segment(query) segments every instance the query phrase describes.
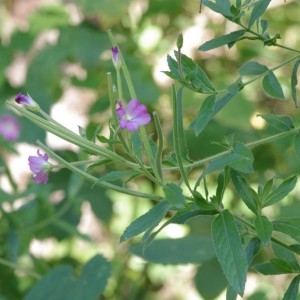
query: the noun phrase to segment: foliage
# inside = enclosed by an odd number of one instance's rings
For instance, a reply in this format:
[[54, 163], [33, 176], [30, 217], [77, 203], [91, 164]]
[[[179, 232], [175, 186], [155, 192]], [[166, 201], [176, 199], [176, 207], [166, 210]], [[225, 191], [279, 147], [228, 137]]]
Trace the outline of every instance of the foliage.
[[[286, 276], [280, 290], [280, 299], [297, 299], [300, 274], [298, 259], [300, 247], [298, 183], [300, 148], [297, 90], [300, 52], [294, 26], [298, 18], [296, 2], [280, 3], [280, 8], [270, 8], [271, 0], [249, 1], [203, 0], [200, 17], [206, 17], [207, 27], [215, 36], [204, 42], [199, 39], [198, 54], [193, 58], [185, 53], [185, 28], [197, 11], [179, 1], [149, 1], [148, 6], [139, 17], [127, 14], [140, 1], [74, 1], [73, 6], [83, 15], [79, 23], [74, 21], [66, 3], [41, 7], [32, 13], [28, 21], [28, 30], [15, 29], [8, 40], [2, 42], [0, 62], [2, 69], [9, 68], [18, 56], [26, 57], [28, 65], [25, 81], [18, 86], [4, 73], [0, 75], [1, 98], [9, 99], [0, 108], [1, 115], [11, 110], [21, 116], [22, 133], [19, 141], [34, 144], [52, 159], [49, 182], [42, 186], [30, 181], [23, 188], [12, 174], [17, 167], [9, 165], [9, 154], [19, 151], [18, 143], [13, 144], [1, 139], [1, 180], [6, 178], [9, 188], [0, 190], [1, 223], [0, 260], [0, 299], [48, 299], [162, 299], [162, 289], [172, 277], [171, 272], [164, 281], [151, 273], [151, 267], [172, 265], [193, 264], [195, 272], [193, 280], [198, 293], [205, 299], [214, 299], [222, 293], [226, 299], [237, 299], [238, 295], [248, 297], [277, 298], [278, 294], [264, 291], [262, 285], [250, 296], [247, 291], [247, 279], [254, 274], [259, 280], [265, 276]], [[50, 117], [50, 110], [71, 86], [79, 92], [92, 92], [94, 100], [88, 111], [88, 123], [74, 132]], [[152, 116], [151, 124], [128, 130], [119, 126], [120, 117], [116, 112], [118, 101], [127, 102], [135, 98], [147, 106]], [[163, 53], [177, 36], [176, 50], [165, 57], [169, 70], [161, 70], [173, 83], [167, 89], [154, 84], [151, 74], [151, 65], [155, 60], [154, 52]], [[75, 146], [75, 150], [59, 150], [47, 145], [46, 132], [51, 133]], [[24, 107], [13, 101], [19, 90], [26, 92], [39, 104], [39, 108]], [[149, 27], [164, 36], [151, 46], [141, 42]], [[101, 233], [89, 227], [87, 232], [81, 229], [87, 206]], [[49, 241], [54, 249], [50, 255], [37, 254], [31, 249], [44, 241]], [[56, 40], [37, 48], [38, 41], [42, 36], [56, 32]], [[168, 235], [168, 228], [182, 228], [186, 233], [176, 237]], [[120, 62], [111, 62], [110, 48], [119, 49]], [[133, 267], [132, 259], [143, 258], [143, 264]], [[181, 297], [174, 292], [169, 299], [185, 299], [186, 293]], [[296, 37], [291, 43], [286, 37], [291, 31]], [[122, 106], [124, 121], [132, 122]], [[253, 116], [263, 122], [260, 129], [253, 120]], [[164, 112], [167, 97], [170, 110]], [[69, 72], [72, 66], [80, 73]], [[144, 114], [147, 107], [141, 106]]]

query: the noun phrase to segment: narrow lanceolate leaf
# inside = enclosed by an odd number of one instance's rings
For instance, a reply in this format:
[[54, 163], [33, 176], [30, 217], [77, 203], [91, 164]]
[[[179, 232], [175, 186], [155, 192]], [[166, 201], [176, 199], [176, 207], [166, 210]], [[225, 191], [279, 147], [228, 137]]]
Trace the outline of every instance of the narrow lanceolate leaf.
[[239, 70], [239, 74], [242, 76], [256, 75], [260, 75], [268, 71], [269, 70], [266, 66], [255, 61], [248, 61], [250, 62], [246, 62], [243, 66], [241, 66]]
[[120, 238], [121, 243], [122, 242], [129, 239], [145, 231], [149, 228], [152, 227], [154, 228], [164, 217], [170, 208], [170, 204], [166, 201], [162, 201], [151, 209], [146, 213], [135, 220], [126, 228], [124, 232]]
[[190, 127], [194, 129], [196, 136], [198, 136], [203, 130], [211, 119], [213, 115], [215, 107], [215, 102], [216, 96], [214, 95], [209, 95], [204, 101], [201, 106], [200, 110], [196, 119], [192, 122]]
[[258, 209], [258, 201], [259, 199], [257, 193], [253, 190], [245, 179], [237, 174], [236, 172], [232, 171], [231, 172], [231, 176], [232, 182], [236, 191], [239, 196], [251, 211], [255, 214], [257, 213]]
[[260, 0], [258, 1], [257, 1], [251, 13], [248, 25], [248, 27], [251, 27], [254, 23], [266, 10], [268, 6], [271, 1], [272, 0]]
[[275, 189], [264, 199], [263, 207], [269, 206], [274, 204], [280, 201], [290, 193], [294, 188], [297, 182], [297, 175], [296, 175], [289, 178], [284, 181]]
[[234, 31], [230, 33], [216, 38], [206, 42], [199, 47], [199, 50], [202, 51], [206, 51], [214, 49], [219, 47], [222, 46], [230, 44], [232, 47], [232, 44], [238, 41], [246, 32], [246, 30], [237, 30], [239, 31]]
[[212, 224], [212, 236], [216, 252], [217, 257], [222, 267], [224, 273], [230, 285], [236, 292], [242, 296], [244, 292], [245, 284], [247, 275], [247, 271], [248, 267], [246, 255], [243, 248], [238, 230], [236, 225], [235, 220], [228, 210], [224, 210], [220, 215], [216, 217]]
[[273, 221], [273, 230], [281, 232], [291, 237], [299, 243], [300, 243], [300, 218], [296, 217], [291, 217], [293, 218], [279, 218]]
[[293, 102], [294, 100], [295, 107], [298, 107], [297, 98], [297, 88], [298, 80], [297, 78], [298, 74], [298, 70], [300, 63], [300, 59], [298, 59], [295, 63], [292, 71], [291, 78], [291, 91]]
[[184, 208], [185, 204], [185, 198], [184, 198], [182, 189], [180, 187], [173, 183], [169, 183], [164, 186], [163, 190], [165, 194], [166, 200], [173, 206], [177, 209], [179, 209]]
[[115, 181], [123, 179], [125, 177], [129, 177], [136, 176], [140, 174], [140, 172], [135, 170], [125, 170], [123, 171], [112, 171], [106, 174], [98, 179], [99, 183], [101, 181], [106, 181], [110, 182], [111, 181]]
[[285, 99], [281, 85], [278, 80], [274, 73], [270, 70], [268, 74], [264, 76], [262, 83], [263, 88], [266, 93], [275, 98], [277, 98], [283, 100]]
[[284, 115], [265, 114], [261, 115], [258, 115], [261, 117], [271, 126], [279, 131], [283, 132], [288, 131], [294, 128], [294, 124], [292, 118], [288, 116]]
[[296, 154], [299, 160], [300, 160], [300, 132], [298, 132], [295, 136], [294, 141], [294, 145]]
[[291, 282], [287, 290], [284, 295], [283, 300], [296, 300], [298, 295], [299, 286], [300, 280], [300, 275], [297, 275]]
[[258, 236], [263, 244], [265, 245], [269, 243], [271, 238], [273, 227], [272, 223], [264, 216], [258, 215], [255, 220], [255, 228]]

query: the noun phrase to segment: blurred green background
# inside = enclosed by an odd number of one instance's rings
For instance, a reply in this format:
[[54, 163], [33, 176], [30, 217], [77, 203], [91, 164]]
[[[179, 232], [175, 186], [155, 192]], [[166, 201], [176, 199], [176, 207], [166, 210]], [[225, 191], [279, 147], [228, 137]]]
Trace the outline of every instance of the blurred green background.
[[[48, 112], [65, 125], [76, 131], [78, 125], [92, 130], [99, 124], [103, 124], [102, 133], [106, 135], [109, 116], [109, 102], [106, 75], [110, 71], [115, 76], [110, 54], [111, 45], [106, 30], [112, 29], [131, 73], [139, 100], [158, 112], [168, 144], [166, 150], [171, 149], [172, 114], [169, 94], [172, 81], [161, 72], [168, 70], [166, 55], [174, 53], [177, 34], [182, 31], [184, 40], [183, 53], [193, 58], [207, 73], [219, 90], [225, 88], [237, 78], [239, 67], [248, 60], [256, 60], [271, 68], [291, 56], [290, 52], [272, 47], [268, 48], [256, 42], [242, 41], [229, 50], [225, 46], [209, 52], [199, 52], [198, 47], [206, 41], [235, 29], [227, 20], [203, 7], [199, 15], [199, 0], [109, 0], [85, 1], [1, 0], [0, 5], [0, 114], [9, 113], [4, 104], [7, 99], [12, 98], [19, 92], [28, 93]], [[22, 130], [20, 139], [14, 145], [15, 152], [4, 141], [0, 149], [1, 184], [0, 197], [0, 257], [11, 262], [13, 267], [0, 263], [0, 299], [21, 299], [36, 282], [35, 274], [43, 275], [53, 268], [64, 263], [72, 265], [77, 273], [80, 267], [96, 253], [100, 253], [112, 261], [112, 275], [101, 299], [173, 299], [224, 299], [224, 294], [218, 296], [226, 285], [214, 258], [201, 265], [183, 264], [178, 266], [166, 263], [161, 257], [161, 264], [146, 262], [128, 252], [129, 243], [119, 244], [119, 237], [132, 220], [149, 209], [153, 204], [145, 200], [136, 199], [94, 187], [64, 170], [51, 174], [49, 185], [37, 186], [33, 183], [27, 170], [26, 153], [32, 151], [36, 140], [45, 141], [68, 160], [84, 159], [86, 155], [39, 129], [21, 117]], [[275, 130], [265, 125], [257, 115], [262, 113], [289, 114], [298, 125], [300, 116], [291, 99], [289, 86], [292, 65], [275, 71], [284, 89], [286, 101], [275, 100], [263, 93], [260, 82], [255, 82], [246, 88], [224, 109], [219, 113], [200, 136], [196, 138], [189, 126], [199, 110], [204, 96], [184, 90], [184, 123], [186, 127], [189, 151], [191, 159], [200, 159], [221, 151], [221, 147], [211, 142], [220, 142], [224, 135], [235, 134], [237, 139], [247, 143], [274, 134]], [[277, 174], [283, 177], [300, 172], [299, 163], [293, 149], [291, 138], [287, 138], [254, 149], [255, 163], [255, 173], [250, 177], [254, 182], [259, 183]], [[271, 34], [280, 33], [282, 38], [280, 43], [293, 48], [300, 47], [299, 1], [274, 1], [265, 16], [269, 21]], [[285, 277], [281, 276], [276, 283], [276, 289], [269, 290], [273, 283], [250, 274], [246, 299], [276, 299], [286, 288]], [[180, 237], [187, 233], [209, 235], [209, 225], [211, 220], [208, 216], [204, 221], [196, 218], [183, 227], [168, 226], [161, 236]], [[276, 211], [269, 211], [272, 216], [299, 214], [299, 194], [296, 190]], [[135, 183], [140, 190], [155, 192], [156, 188], [146, 181], [139, 180]], [[227, 197], [229, 205], [233, 208], [241, 205], [229, 189]], [[154, 126], [148, 126], [149, 134], [154, 134]], [[210, 184], [213, 188], [216, 177], [212, 176]], [[125, 98], [130, 96], [125, 89]]]

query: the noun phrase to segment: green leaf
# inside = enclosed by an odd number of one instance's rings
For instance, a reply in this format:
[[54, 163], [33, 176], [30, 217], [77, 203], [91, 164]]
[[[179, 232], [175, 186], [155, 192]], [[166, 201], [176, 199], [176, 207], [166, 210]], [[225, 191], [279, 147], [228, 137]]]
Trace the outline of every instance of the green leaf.
[[222, 267], [224, 273], [229, 283], [232, 287], [238, 294], [242, 296], [244, 292], [245, 285], [247, 274], [248, 265], [246, 256], [244, 251], [239, 233], [236, 225], [235, 220], [228, 210], [224, 210], [220, 215], [216, 217], [212, 224], [212, 235], [217, 257]]
[[207, 0], [203, 0], [203, 4], [208, 7], [212, 10], [226, 17], [231, 17], [232, 15], [231, 11], [230, 9], [231, 5], [229, 0], [216, 0], [215, 3]]
[[259, 198], [257, 194], [250, 186], [246, 180], [246, 179], [240, 176], [235, 172], [231, 170], [231, 178], [235, 189], [239, 196], [251, 211], [255, 214], [257, 214], [259, 206]]
[[262, 83], [263, 88], [266, 93], [275, 98], [277, 98], [283, 100], [285, 99], [281, 85], [275, 75], [273, 71], [269, 70], [269, 72], [268, 74], [264, 76]]
[[291, 117], [283, 115], [264, 114], [262, 115], [257, 115], [263, 118], [269, 125], [281, 132], [283, 132], [288, 131], [294, 128], [294, 124], [292, 119], [291, 118]]
[[291, 91], [293, 102], [294, 100], [295, 107], [298, 107], [297, 98], [297, 94], [298, 74], [298, 70], [300, 63], [300, 59], [297, 59], [295, 63], [292, 71], [291, 78]]
[[262, 17], [261, 16], [266, 10], [268, 6], [271, 1], [272, 0], [260, 0], [256, 2], [252, 11], [249, 19], [248, 26], [250, 28], [258, 18]]
[[218, 176], [217, 181], [217, 187], [216, 192], [217, 204], [220, 204], [222, 201], [225, 191], [230, 179], [229, 172], [229, 168], [225, 168]]
[[206, 262], [200, 265], [194, 278], [197, 289], [201, 296], [205, 299], [216, 299], [219, 294], [223, 291], [228, 284], [227, 280], [223, 274], [221, 267], [217, 259], [215, 258], [211, 260]]
[[264, 216], [258, 215], [255, 219], [254, 225], [255, 223], [255, 228], [256, 232], [262, 243], [264, 245], [268, 244], [270, 242], [272, 233], [273, 227], [272, 223]]
[[111, 265], [106, 259], [99, 255], [96, 255], [86, 263], [82, 269], [81, 274], [76, 278], [73, 277], [72, 272], [72, 268], [69, 266], [60, 266], [53, 269], [46, 274], [27, 294], [23, 300], [37, 300], [41, 299], [54, 300], [63, 300], [67, 299], [78, 300], [94, 300], [99, 298], [103, 292], [105, 287], [106, 287], [107, 281], [111, 274]]
[[273, 265], [275, 269], [276, 269], [282, 274], [294, 273], [295, 270], [294, 269], [288, 262], [282, 259], [278, 258], [271, 258], [270, 261], [271, 265]]
[[293, 218], [279, 218], [273, 221], [273, 230], [281, 232], [291, 237], [298, 242], [300, 242], [300, 218], [296, 217], [291, 217]]
[[233, 145], [233, 149], [234, 153], [237, 153], [240, 157], [240, 158], [233, 162], [229, 164], [229, 166], [237, 171], [248, 174], [253, 172], [253, 164], [254, 158], [251, 151], [243, 144], [239, 142], [237, 142]]
[[284, 295], [283, 300], [296, 300], [298, 295], [299, 285], [300, 279], [300, 275], [297, 275], [291, 282], [287, 290]]
[[170, 208], [170, 204], [166, 201], [162, 201], [149, 210], [149, 211], [141, 216], [135, 220], [126, 228], [124, 232], [120, 238], [120, 242], [123, 242], [145, 231], [149, 228], [153, 228], [157, 226], [159, 223], [164, 217]]
[[165, 194], [166, 200], [173, 206], [177, 209], [179, 209], [184, 208], [185, 204], [185, 198], [184, 198], [182, 189], [177, 185], [173, 183], [167, 183], [163, 188], [163, 190]]
[[210, 238], [196, 235], [190, 235], [182, 238], [172, 239], [167, 238], [154, 240], [145, 248], [143, 244], [139, 243], [131, 246], [129, 251], [136, 255], [137, 255], [150, 262], [162, 264], [170, 264], [174, 265], [181, 264], [186, 264], [190, 263], [197, 264], [202, 263], [211, 259], [215, 257], [215, 253], [214, 249], [213, 244]]
[[108, 181], [108, 182], [121, 180], [125, 177], [131, 177], [140, 175], [140, 172], [135, 170], [125, 170], [121, 171], [112, 171], [100, 177], [97, 181], [99, 182], [104, 181]]
[[263, 203], [263, 207], [266, 207], [274, 204], [280, 201], [290, 193], [294, 188], [297, 182], [297, 175], [295, 175], [291, 177], [282, 182], [279, 186], [275, 189], [265, 198]]
[[246, 255], [247, 259], [248, 266], [250, 266], [254, 258], [258, 253], [260, 250], [261, 246], [261, 242], [259, 238], [255, 237], [249, 241], [249, 242], [245, 250]]
[[266, 66], [255, 61], [248, 61], [250, 62], [246, 62], [239, 70], [239, 74], [242, 76], [255, 75], [260, 75], [268, 71], [269, 70]]
[[280, 271], [272, 264], [268, 262], [269, 263], [263, 263], [254, 265], [253, 268], [259, 272], [264, 275], [274, 275], [281, 274], [281, 271]]
[[274, 242], [272, 244], [273, 251], [276, 256], [277, 257], [284, 260], [295, 270], [299, 270], [299, 264], [295, 256], [294, 252]]
[[296, 154], [299, 160], [300, 160], [300, 132], [298, 131], [294, 138], [294, 145]]
[[216, 96], [214, 95], [209, 95], [204, 101], [201, 106], [200, 110], [195, 120], [191, 123], [190, 127], [195, 131], [196, 136], [198, 136], [203, 130], [211, 119], [213, 115], [215, 108], [215, 104]]
[[199, 47], [199, 50], [202, 51], [206, 51], [211, 50], [217, 48], [221, 46], [228, 45], [229, 48], [243, 36], [246, 32], [247, 31], [243, 29], [241, 30], [234, 31], [230, 33], [229, 33], [206, 42]]

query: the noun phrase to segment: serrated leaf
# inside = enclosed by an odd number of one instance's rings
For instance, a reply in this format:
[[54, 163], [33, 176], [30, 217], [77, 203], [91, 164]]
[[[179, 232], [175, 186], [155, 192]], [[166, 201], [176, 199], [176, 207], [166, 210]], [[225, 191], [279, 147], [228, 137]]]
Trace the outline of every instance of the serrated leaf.
[[298, 295], [299, 286], [300, 280], [300, 275], [297, 275], [291, 282], [287, 290], [284, 295], [283, 300], [296, 300]]
[[300, 63], [300, 59], [297, 59], [295, 63], [292, 71], [291, 78], [291, 91], [293, 102], [294, 100], [295, 107], [298, 107], [297, 98], [297, 93], [298, 75], [298, 70]]
[[294, 218], [279, 218], [273, 221], [273, 230], [281, 232], [291, 237], [298, 242], [300, 242], [300, 218], [292, 217]]
[[167, 183], [163, 188], [163, 192], [164, 190], [166, 200], [173, 206], [178, 209], [184, 208], [185, 204], [185, 198], [184, 198], [182, 189], [177, 185], [173, 183]]
[[274, 204], [280, 201], [290, 193], [294, 188], [297, 182], [297, 175], [296, 175], [289, 178], [284, 181], [275, 189], [265, 198], [263, 203], [263, 207], [266, 207]]
[[153, 240], [145, 249], [143, 244], [135, 244], [130, 247], [130, 252], [141, 257], [146, 260], [154, 263], [165, 264], [170, 264], [174, 265], [191, 263], [196, 264], [202, 263], [211, 259], [216, 256], [215, 255], [213, 244], [210, 238], [196, 235], [189, 235], [183, 238], [171, 239], [168, 238]]
[[139, 234], [144, 232], [149, 228], [153, 228], [158, 225], [160, 221], [164, 218], [171, 206], [167, 201], [162, 201], [149, 210], [149, 211], [141, 216], [135, 220], [126, 228], [124, 232], [120, 238], [120, 242], [123, 242]]
[[262, 83], [263, 88], [266, 93], [275, 98], [277, 98], [283, 100], [285, 99], [281, 85], [278, 80], [273, 71], [269, 70], [269, 72], [268, 74], [264, 76]]
[[228, 45], [230, 44], [232, 47], [232, 44], [238, 41], [246, 32], [246, 30], [237, 30], [225, 35], [218, 37], [206, 42], [199, 47], [198, 49], [201, 51], [206, 51], [211, 50], [217, 48], [221, 46]]
[[251, 61], [247, 62], [239, 68], [239, 73], [241, 76], [256, 75], [260, 75], [268, 71], [269, 70], [266, 66], [255, 61]]
[[199, 112], [195, 120], [191, 123], [190, 127], [195, 131], [196, 136], [198, 136], [203, 130], [211, 119], [213, 115], [215, 108], [215, 101], [216, 97], [215, 95], [211, 95], [206, 98], [202, 104]]
[[248, 26], [250, 28], [258, 18], [262, 17], [261, 16], [266, 10], [268, 6], [271, 1], [272, 0], [260, 0], [256, 2], [253, 8], [249, 19]]
[[255, 223], [254, 221], [256, 231], [258, 236], [263, 244], [265, 245], [269, 243], [270, 242], [272, 233], [273, 227], [272, 223], [264, 216], [258, 215], [255, 219]]
[[235, 172], [231, 170], [231, 178], [235, 189], [239, 196], [251, 211], [255, 214], [257, 214], [259, 203], [259, 199], [257, 194], [250, 186], [244, 178], [240, 176]]
[[246, 256], [244, 251], [239, 233], [236, 225], [235, 220], [228, 210], [224, 210], [220, 215], [216, 217], [212, 224], [212, 236], [216, 252], [217, 257], [222, 267], [224, 273], [229, 283], [232, 287], [238, 294], [242, 296], [244, 292], [245, 285], [247, 274], [248, 265]]
[[289, 131], [290, 130], [294, 128], [294, 123], [291, 117], [283, 115], [265, 114], [261, 115], [257, 115], [263, 118], [269, 125], [281, 132]]
[[296, 154], [299, 160], [300, 160], [300, 132], [298, 131], [294, 138], [294, 145]]

